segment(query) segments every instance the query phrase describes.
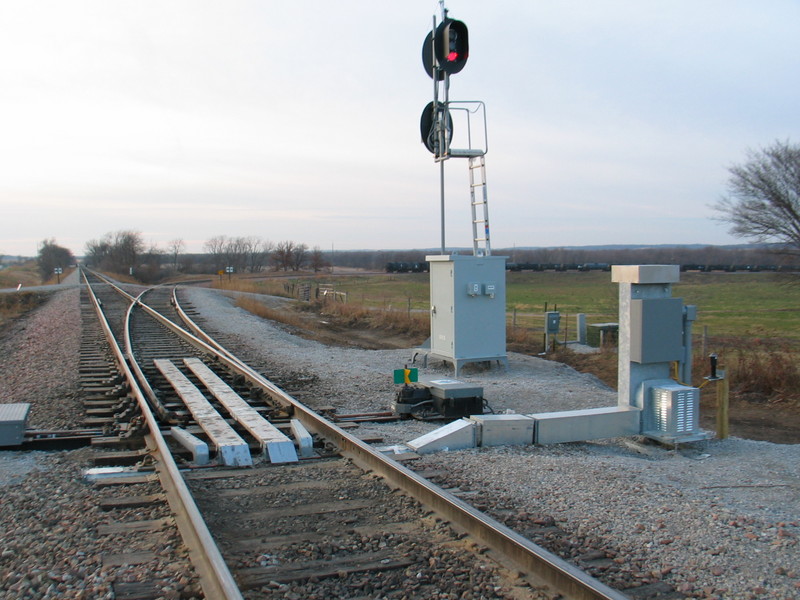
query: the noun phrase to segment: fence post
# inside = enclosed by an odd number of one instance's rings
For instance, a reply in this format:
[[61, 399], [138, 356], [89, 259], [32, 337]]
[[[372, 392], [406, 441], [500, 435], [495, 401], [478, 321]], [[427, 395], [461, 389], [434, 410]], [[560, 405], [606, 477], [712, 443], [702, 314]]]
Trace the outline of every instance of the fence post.
[[717, 400], [716, 426], [717, 430], [717, 437], [720, 439], [726, 439], [729, 435], [729, 381], [724, 371], [719, 372], [721, 378], [717, 382], [716, 388]]
[[577, 329], [578, 343], [582, 345], [586, 345], [587, 341], [587, 335], [586, 316], [583, 312], [576, 315], [576, 325]]

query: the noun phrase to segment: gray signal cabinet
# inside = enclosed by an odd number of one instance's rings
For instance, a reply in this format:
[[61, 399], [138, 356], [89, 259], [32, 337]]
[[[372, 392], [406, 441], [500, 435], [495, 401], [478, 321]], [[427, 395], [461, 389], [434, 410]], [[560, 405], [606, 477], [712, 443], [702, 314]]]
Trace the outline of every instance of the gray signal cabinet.
[[507, 366], [506, 339], [506, 316], [505, 267], [506, 257], [499, 256], [449, 255], [433, 255], [426, 257], [430, 265], [430, 292], [431, 340], [427, 356], [453, 364], [457, 376], [461, 365], [477, 362], [497, 361]]

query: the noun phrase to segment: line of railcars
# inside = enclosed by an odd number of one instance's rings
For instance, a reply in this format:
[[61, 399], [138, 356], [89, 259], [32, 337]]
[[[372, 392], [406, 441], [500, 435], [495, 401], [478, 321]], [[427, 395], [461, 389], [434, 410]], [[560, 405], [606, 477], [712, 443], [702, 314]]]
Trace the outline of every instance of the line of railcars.
[[[548, 263], [508, 262], [505, 269], [512, 272], [529, 271], [554, 271], [558, 272], [575, 271], [583, 272], [598, 271], [611, 271], [611, 263], [594, 262], [582, 263]], [[763, 265], [741, 264], [682, 264], [679, 269], [684, 272], [692, 271], [701, 272], [800, 272], [800, 265]], [[416, 262], [387, 262], [384, 269], [388, 273], [416, 273], [429, 272], [429, 264], [426, 260]]]

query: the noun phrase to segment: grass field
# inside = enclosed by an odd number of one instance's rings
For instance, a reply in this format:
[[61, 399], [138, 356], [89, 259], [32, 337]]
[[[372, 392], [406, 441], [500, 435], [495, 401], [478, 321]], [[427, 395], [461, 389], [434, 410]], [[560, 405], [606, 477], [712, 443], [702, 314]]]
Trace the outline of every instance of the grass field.
[[[742, 337], [779, 338], [800, 344], [800, 281], [789, 276], [770, 273], [682, 273], [680, 283], [673, 285], [673, 296], [683, 298], [685, 304], [695, 304], [698, 309], [698, 317], [693, 331], [699, 335], [706, 326], [710, 337]], [[509, 324], [515, 319], [516, 326], [542, 330], [544, 309], [562, 312], [562, 322], [578, 313], [586, 313], [588, 323], [613, 322], [618, 321], [618, 287], [607, 272], [541, 272], [535, 273], [507, 273], [507, 308]], [[308, 280], [312, 285], [333, 284], [336, 290], [347, 294], [347, 302], [375, 309], [427, 311], [429, 302], [428, 273], [361, 276], [329, 276]]]
[[[700, 382], [707, 368], [704, 352], [720, 354], [720, 367], [729, 367], [734, 395], [794, 401], [800, 397], [800, 281], [791, 276], [768, 273], [684, 273], [673, 287], [673, 296], [698, 307], [698, 320], [694, 323], [695, 379]], [[574, 314], [586, 313], [588, 323], [616, 322], [618, 318], [618, 284], [612, 283], [609, 272], [507, 273], [508, 350], [535, 354], [541, 351], [545, 308], [562, 313], [562, 333], [567, 327], [569, 339], [576, 339]], [[347, 322], [369, 322], [368, 326], [379, 328], [391, 318], [396, 322], [398, 316], [411, 316], [419, 333], [426, 335], [429, 292], [428, 274], [336, 275], [304, 280], [314, 288], [330, 286], [346, 294], [347, 303], [325, 310], [338, 313]], [[616, 354], [587, 355], [559, 352], [554, 358], [595, 374], [612, 386], [616, 380]], [[253, 284], [252, 292], [275, 293], [275, 281]]]
[[695, 332], [702, 331], [702, 327], [707, 326], [710, 335], [758, 338], [778, 338], [800, 343], [800, 280], [796, 277], [766, 273], [690, 273], [682, 275], [682, 281], [674, 287], [673, 295], [684, 299], [685, 304], [695, 304], [698, 308], [698, 320], [695, 325]]

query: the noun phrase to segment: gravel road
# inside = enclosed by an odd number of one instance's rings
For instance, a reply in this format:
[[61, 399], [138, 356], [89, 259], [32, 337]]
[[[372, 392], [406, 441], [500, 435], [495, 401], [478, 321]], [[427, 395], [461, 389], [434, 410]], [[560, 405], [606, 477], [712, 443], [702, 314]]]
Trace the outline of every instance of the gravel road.
[[[570, 535], [573, 553], [584, 547], [603, 548], [619, 568], [645, 584], [664, 580], [688, 598], [747, 599], [795, 599], [800, 597], [800, 447], [732, 438], [688, 446], [677, 452], [653, 446], [641, 454], [620, 439], [549, 446], [500, 447], [447, 452], [424, 456], [414, 468], [445, 470], [447, 484], [473, 493], [472, 501], [524, 531], [526, 522], [553, 522]], [[102, 519], [88, 507], [90, 490], [78, 477], [87, 460], [82, 451], [27, 454], [0, 450], [0, 598], [21, 598], [20, 589], [34, 590], [32, 598], [110, 598], [109, 581], [121, 575], [82, 555], [93, 536], [93, 519]], [[248, 347], [250, 357], [310, 407], [334, 406], [340, 413], [385, 410], [395, 394], [391, 371], [410, 362], [410, 350], [366, 350], [326, 346], [303, 339], [234, 307], [229, 297], [208, 290], [189, 288], [186, 293], [211, 327], [227, 332], [226, 339]], [[74, 427], [80, 423], [80, 399], [77, 393], [77, 354], [80, 332], [77, 288], [54, 293], [50, 302], [0, 331], [0, 402], [32, 402], [31, 428]], [[509, 369], [465, 370], [459, 378], [480, 385], [493, 410], [528, 413], [614, 405], [617, 394], [592, 377], [543, 359], [511, 354]], [[360, 427], [358, 436], [381, 436], [386, 444], [406, 442], [437, 426], [412, 421]], [[433, 365], [422, 374], [450, 376], [452, 371]], [[166, 578], [171, 566], [163, 565]]]

